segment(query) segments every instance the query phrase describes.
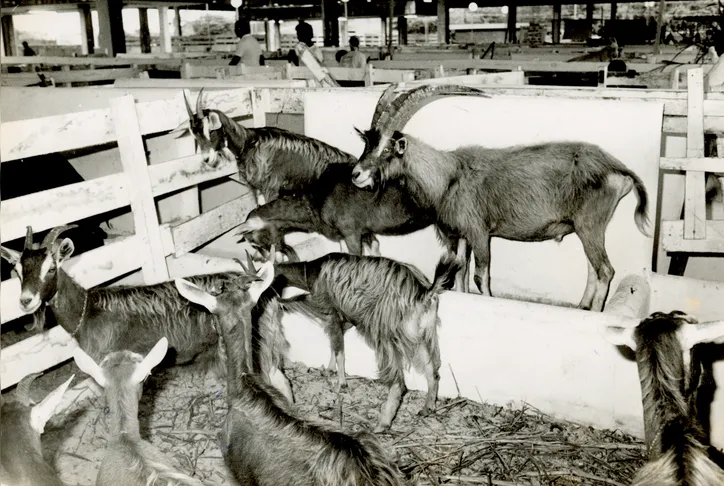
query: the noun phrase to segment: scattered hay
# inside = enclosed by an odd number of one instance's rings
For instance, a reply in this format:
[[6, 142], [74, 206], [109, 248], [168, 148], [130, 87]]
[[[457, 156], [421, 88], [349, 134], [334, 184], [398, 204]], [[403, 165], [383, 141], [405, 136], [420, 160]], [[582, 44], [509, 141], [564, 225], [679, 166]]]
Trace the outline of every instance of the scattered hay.
[[[424, 392], [409, 391], [389, 433], [378, 436], [413, 484], [516, 485], [626, 485], [644, 462], [644, 448], [641, 442], [618, 431], [599, 430], [567, 422], [557, 421], [530, 406], [519, 408], [497, 406], [459, 398], [439, 400], [437, 411], [426, 418], [416, 415], [424, 403]], [[232, 485], [218, 446], [217, 433], [226, 414], [225, 387], [211, 374], [202, 374], [193, 366], [165, 370], [149, 377], [145, 384], [139, 414], [142, 435], [190, 473], [209, 484]], [[387, 390], [378, 382], [358, 377], [349, 377], [349, 389], [339, 393], [335, 392], [336, 376], [324, 377], [321, 370], [293, 362], [286, 371], [294, 387], [297, 410], [302, 417], [340, 425], [350, 432], [376, 425], [379, 407], [386, 397]], [[44, 446], [67, 484], [93, 485], [105, 448], [104, 405], [102, 399], [94, 399], [53, 419], [45, 429]]]

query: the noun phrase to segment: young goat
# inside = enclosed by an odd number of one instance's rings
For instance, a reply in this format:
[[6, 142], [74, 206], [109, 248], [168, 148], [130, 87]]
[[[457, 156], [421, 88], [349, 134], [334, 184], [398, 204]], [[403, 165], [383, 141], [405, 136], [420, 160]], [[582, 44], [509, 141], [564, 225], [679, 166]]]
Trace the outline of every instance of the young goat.
[[365, 143], [363, 154], [353, 172], [353, 183], [359, 187], [368, 188], [394, 180], [402, 180], [414, 201], [422, 208], [435, 210], [438, 228], [446, 233], [460, 235], [473, 249], [476, 265], [474, 281], [482, 295], [490, 296], [490, 239], [495, 236], [511, 240], [535, 242], [553, 239], [558, 241], [574, 231], [579, 237], [589, 263], [587, 283], [579, 308], [602, 311], [614, 271], [605, 249], [605, 230], [620, 200], [634, 188], [639, 200], [634, 216], [638, 229], [646, 236], [647, 210], [647, 192], [640, 178], [614, 157], [596, 145], [579, 142], [554, 142], [489, 150], [481, 146], [466, 146], [450, 151], [439, 151], [415, 137], [400, 132], [420, 107], [440, 94], [475, 94], [474, 89], [452, 85], [416, 87], [394, 100], [383, 117], [366, 132], [359, 132]]
[[195, 139], [197, 147], [206, 163], [213, 167], [217, 166], [220, 159], [234, 160], [238, 163], [240, 176], [255, 192], [260, 204], [270, 201], [282, 194], [292, 193], [303, 189], [318, 178], [328, 166], [336, 164], [353, 166], [358, 159], [351, 155], [319, 140], [275, 127], [247, 128], [236, 122], [219, 110], [203, 108], [202, 89], [197, 98], [196, 115], [185, 98], [189, 119], [189, 129]]
[[[22, 280], [20, 299], [21, 308], [28, 313], [34, 312], [44, 304], [49, 305], [58, 323], [77, 340], [81, 348], [95, 360], [99, 360], [109, 352], [125, 350], [145, 355], [161, 337], [166, 337], [175, 352], [175, 364], [184, 364], [198, 359], [205, 365], [216, 364], [218, 373], [224, 374], [218, 354], [220, 346], [216, 329], [216, 318], [179, 296], [172, 281], [144, 286], [125, 286], [85, 289], [76, 282], [63, 270], [62, 265], [73, 253], [74, 243], [67, 238], [57, 242], [58, 234], [73, 225], [53, 229], [40, 248], [32, 248], [32, 229], [28, 227], [25, 248], [21, 254], [2, 248], [2, 256], [14, 264]], [[244, 273], [225, 272], [216, 274], [194, 276], [189, 279], [206, 290], [211, 290], [232, 279], [244, 278]]]
[[178, 471], [176, 467], [168, 466], [168, 460], [153, 445], [141, 438], [138, 419], [138, 406], [142, 391], [142, 385], [154, 367], [160, 363], [165, 356], [168, 348], [168, 340], [162, 337], [145, 357], [130, 351], [116, 351], [109, 354], [98, 364], [80, 348], [76, 348], [74, 355], [75, 362], [81, 370], [90, 375], [105, 391], [106, 404], [109, 410], [107, 418], [108, 422], [106, 453], [99, 469], [96, 482], [97, 486], [145, 486], [149, 484], [162, 484], [166, 486], [184, 485], [203, 486], [202, 482]]
[[[211, 295], [184, 279], [177, 279], [176, 284], [180, 293], [190, 300], [203, 306], [220, 318], [220, 325], [227, 351], [227, 371], [229, 409], [220, 438], [224, 460], [239, 484], [253, 484], [259, 486], [328, 486], [397, 485], [402, 484], [399, 473], [386, 457], [375, 436], [363, 432], [352, 436], [297, 418], [278, 391], [262, 382], [254, 371], [252, 348], [264, 348], [265, 344], [254, 341], [252, 330], [255, 326], [250, 312], [241, 321], [233, 310], [244, 304], [249, 309], [260, 302], [260, 297], [270, 285], [274, 276], [274, 268], [271, 262], [266, 262], [258, 273], [260, 279], [247, 287], [229, 287], [217, 295]], [[280, 309], [278, 299], [271, 299], [264, 304], [270, 307], [261, 313], [260, 319], [280, 319]]]
[[640, 379], [645, 421], [645, 430], [649, 461], [637, 474], [633, 481], [632, 486], [712, 486], [724, 484], [724, 471], [708, 457], [708, 433], [702, 429], [697, 409], [697, 397], [701, 376], [696, 344], [707, 343], [724, 343], [724, 322], [700, 324], [683, 312], [674, 311], [670, 313], [657, 312], [643, 320], [635, 329], [609, 325], [605, 330], [607, 339], [615, 345], [626, 346], [635, 351]]
[[276, 270], [286, 285], [306, 290], [309, 294], [282, 301], [285, 308], [291, 311], [299, 311], [320, 320], [329, 338], [334, 361], [330, 361], [330, 369], [337, 368], [339, 388], [346, 387], [344, 356], [344, 333], [352, 324], [375, 352], [380, 381], [389, 387], [387, 402], [383, 404], [375, 431], [380, 432], [389, 428], [407, 390], [404, 378], [405, 365], [411, 364], [417, 371], [425, 374], [428, 387], [426, 400], [420, 415], [426, 415], [433, 411], [436, 403], [439, 380], [440, 354], [437, 334], [438, 318], [438, 293], [452, 286], [454, 276], [460, 268], [453, 255], [448, 254], [438, 263], [432, 286], [419, 269], [384, 257], [366, 257], [337, 253], [331, 253], [312, 261], [278, 264]]
[[298, 260], [295, 251], [284, 242], [284, 235], [297, 231], [318, 233], [333, 241], [344, 241], [350, 253], [362, 256], [363, 244], [368, 247], [371, 253], [379, 256], [379, 244], [374, 235], [404, 235], [424, 228], [434, 223], [433, 212], [420, 209], [397, 183], [390, 183], [378, 193], [357, 189], [351, 182], [352, 166], [330, 166], [319, 179], [303, 194], [284, 196], [253, 209], [239, 228], [238, 234], [242, 235], [265, 256], [272, 244], [293, 260]]
[[67, 388], [75, 376], [73, 375], [50, 393], [39, 404], [33, 404], [29, 392], [31, 384], [41, 373], [33, 373], [21, 379], [16, 388], [14, 400], [3, 403], [0, 409], [3, 424], [0, 428], [0, 482], [5, 486], [64, 486], [53, 468], [43, 457], [41, 445], [41, 436], [47, 423], [60, 403]]

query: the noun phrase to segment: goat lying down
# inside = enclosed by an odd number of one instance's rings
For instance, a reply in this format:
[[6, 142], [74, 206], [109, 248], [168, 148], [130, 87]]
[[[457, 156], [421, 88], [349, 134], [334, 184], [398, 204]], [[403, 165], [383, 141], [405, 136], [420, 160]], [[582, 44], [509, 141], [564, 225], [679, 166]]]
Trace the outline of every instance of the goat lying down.
[[425, 375], [428, 387], [426, 401], [420, 414], [425, 415], [433, 411], [436, 403], [439, 380], [440, 354], [437, 334], [439, 293], [451, 287], [459, 265], [452, 255], [445, 255], [437, 266], [432, 285], [416, 267], [382, 257], [367, 257], [336, 253], [331, 253], [312, 261], [277, 264], [277, 272], [283, 284], [306, 290], [309, 294], [282, 301], [286, 310], [300, 312], [320, 321], [330, 341], [334, 361], [330, 361], [330, 369], [337, 368], [339, 388], [346, 386], [344, 355], [344, 332], [353, 325], [375, 353], [380, 381], [389, 387], [388, 399], [381, 409], [376, 433], [389, 428], [407, 390], [404, 378], [404, 369], [411, 364], [417, 371]]
[[626, 346], [635, 351], [639, 372], [646, 429], [646, 439], [649, 461], [635, 476], [632, 486], [712, 486], [724, 484], [724, 472], [708, 455], [708, 431], [703, 430], [697, 404], [701, 381], [701, 365], [696, 346], [705, 343], [724, 343], [724, 322], [698, 324], [695, 319], [680, 311], [668, 313], [657, 312], [643, 320], [635, 329], [609, 325], [605, 330], [607, 339], [615, 345]]
[[221, 159], [237, 161], [240, 176], [255, 192], [260, 204], [276, 199], [279, 195], [303, 191], [311, 183], [317, 180], [327, 167], [335, 165], [344, 165], [352, 167], [357, 161], [355, 157], [319, 140], [276, 127], [247, 128], [233, 120], [219, 110], [203, 108], [203, 88], [197, 98], [196, 114], [193, 113], [187, 99], [185, 100], [189, 118], [188, 128], [195, 139], [197, 148], [207, 164], [215, 168]]
[[0, 429], [0, 482], [5, 486], [64, 486], [53, 467], [44, 459], [41, 444], [41, 436], [48, 421], [53, 415], [75, 375], [72, 376], [48, 394], [41, 402], [34, 404], [30, 397], [30, 388], [32, 383], [41, 373], [34, 373], [23, 377], [17, 385], [14, 399], [10, 401], [3, 401], [0, 411], [2, 422]]
[[150, 443], [141, 438], [138, 417], [138, 406], [142, 391], [142, 386], [152, 369], [160, 363], [165, 356], [168, 348], [168, 340], [162, 337], [145, 357], [139, 354], [125, 350], [110, 353], [98, 364], [80, 348], [76, 348], [74, 355], [75, 362], [81, 370], [88, 374], [104, 389], [107, 406], [109, 410], [106, 452], [98, 472], [96, 483], [99, 486], [145, 486], [149, 484], [204, 486], [202, 482], [180, 471], [177, 465], [171, 466], [169, 460]]
[[390, 101], [394, 88], [393, 84], [378, 101], [378, 107], [386, 105], [385, 114], [365, 132], [359, 132], [365, 143], [365, 148], [353, 173], [353, 183], [361, 188], [373, 188], [396, 180], [402, 181], [410, 196], [421, 208], [435, 211], [437, 225], [443, 233], [457, 235], [471, 246], [466, 251], [465, 261], [469, 261], [470, 252], [474, 252], [476, 265], [474, 280], [481, 294], [490, 296], [490, 238], [494, 237], [531, 242], [560, 239], [574, 231], [580, 239], [588, 262], [587, 284], [579, 305], [581, 309], [602, 310], [614, 272], [605, 250], [605, 231], [620, 200], [633, 189], [638, 199], [634, 217], [638, 229], [646, 236], [648, 197], [642, 180], [620, 161], [596, 145], [579, 142], [553, 142], [497, 149], [473, 145], [446, 151], [437, 150], [418, 138], [402, 132], [407, 123], [420, 108], [440, 95], [449, 94], [486, 96], [474, 88], [452, 85], [426, 86], [415, 88]]
[[[262, 302], [260, 297], [269, 287], [274, 277], [274, 268], [271, 262], [266, 262], [257, 274], [259, 278], [248, 286], [248, 290], [241, 286], [229, 287], [217, 295], [212, 295], [187, 280], [177, 278], [176, 285], [182, 295], [219, 316], [219, 322], [227, 352], [227, 371], [229, 409], [220, 437], [222, 451], [226, 464], [239, 484], [253, 484], [259, 486], [326, 486], [403, 485], [398, 469], [388, 460], [376, 438], [371, 434], [363, 432], [350, 435], [296, 417], [288, 402], [276, 389], [266, 385], [254, 371], [253, 348], [266, 348], [266, 344], [257, 342], [253, 334], [252, 312], [240, 320], [234, 310], [242, 305], [249, 309]], [[271, 309], [262, 309], [257, 314], [262, 319], [279, 319], [280, 305], [278, 299], [270, 299], [265, 302]]]
[[[159, 339], [166, 337], [175, 354], [173, 361], [176, 365], [197, 361], [207, 367], [214, 365], [221, 376], [225, 372], [216, 325], [218, 319], [179, 296], [172, 281], [143, 286], [121, 286], [84, 290], [61, 266], [72, 254], [75, 246], [69, 238], [57, 241], [58, 236], [72, 225], [53, 229], [41, 248], [32, 248], [32, 229], [28, 227], [25, 248], [21, 254], [2, 247], [2, 256], [15, 265], [17, 273], [22, 276], [20, 306], [26, 313], [32, 313], [44, 305], [49, 305], [58, 323], [76, 339], [82, 349], [95, 360], [100, 361], [107, 353], [125, 350], [141, 354], [148, 353]], [[190, 277], [191, 282], [209, 291], [244, 277], [245, 273], [224, 272]], [[278, 376], [282, 371], [265, 369], [270, 382], [280, 383]]]

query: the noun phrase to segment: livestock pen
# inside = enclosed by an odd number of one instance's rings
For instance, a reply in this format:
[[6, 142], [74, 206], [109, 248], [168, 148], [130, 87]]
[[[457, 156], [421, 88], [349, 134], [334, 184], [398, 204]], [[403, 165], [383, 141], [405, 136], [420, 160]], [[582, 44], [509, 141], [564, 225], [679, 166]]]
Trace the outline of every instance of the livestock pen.
[[[647, 100], [658, 123], [645, 128], [656, 137], [657, 150], [647, 149], [648, 192], [661, 208], [653, 217], [662, 236], [658, 248], [649, 239], [634, 264], [646, 281], [625, 315], [584, 312], [550, 302], [523, 302], [536, 285], [525, 281], [507, 298], [443, 292], [440, 307], [441, 370], [439, 416], [456, 409], [465, 410], [451, 421], [438, 418], [420, 420], [411, 416], [423, 398], [414, 392], [401, 411], [400, 423], [416, 424], [386, 441], [423, 480], [431, 476], [464, 483], [475, 460], [469, 442], [505, 449], [514, 443], [536, 447], [553, 435], [550, 449], [560, 453], [579, 448], [574, 436], [595, 436], [590, 450], [640, 451], [640, 446], [617, 432], [593, 432], [585, 426], [619, 430], [639, 438], [644, 437], [637, 366], [603, 338], [599, 329], [606, 324], [631, 324], [651, 311], [677, 308], [693, 313], [703, 321], [724, 319], [724, 291], [713, 259], [692, 256], [686, 277], [665, 276], [666, 250], [721, 253], [724, 243], [715, 205], [706, 206], [702, 170], [717, 171], [719, 161], [703, 158], [703, 133], [724, 131], [724, 95], [696, 91], [693, 82], [689, 91], [624, 90], [483, 86], [496, 102], [511, 107], [533, 95], [574, 112], [607, 104], [615, 115], [617, 100]], [[149, 283], [176, 277], [239, 267], [231, 258], [244, 253], [229, 233], [256, 203], [244, 187], [229, 179], [237, 168], [227, 163], [210, 170], [193, 151], [192, 141], [168, 133], [187, 119], [181, 89], [189, 86], [191, 100], [206, 80], [181, 80], [189, 84], [171, 88], [83, 88], [44, 90], [21, 89], [2, 97], [1, 161], [57, 152], [65, 153], [87, 181], [6, 201], [0, 210], [3, 243], [22, 237], [28, 224], [38, 231], [108, 212], [110, 237], [104, 246], [73, 258], [65, 265], [84, 287], [107, 284]], [[356, 154], [351, 140], [353, 123], [367, 123], [381, 88], [232, 87], [210, 82], [205, 103], [253, 126], [288, 124]], [[364, 379], [375, 378], [374, 354], [352, 329], [346, 334], [347, 373], [362, 377], [352, 382], [349, 395], [335, 393], [315, 369], [329, 361], [328, 343], [319, 326], [297, 315], [287, 315], [284, 324], [290, 344], [291, 376], [303, 412], [360, 427], [373, 420], [356, 402], [366, 395], [382, 397], [383, 389]], [[201, 414], [214, 418], [221, 387], [212, 379], [173, 369], [149, 380], [157, 396], [143, 399], [155, 439], [170, 449], [183, 446], [187, 458], [217, 484], [224, 484], [224, 473], [207, 469], [215, 454], [199, 452], [199, 444], [213, 442], [216, 431], [198, 427]], [[7, 390], [33, 371], [61, 372], [68, 365], [75, 343], [58, 325], [36, 337], [4, 332], [0, 369], [2, 389]], [[56, 432], [77, 447], [56, 461], [79, 475], [64, 476], [84, 485], [92, 482], [94, 452], [103, 442], [82, 436], [101, 415], [97, 410], [77, 426], [66, 416], [68, 430]], [[424, 231], [414, 235], [382, 238], [382, 254], [419, 266], [429, 279], [438, 251]], [[17, 277], [1, 282], [3, 331], [24, 318], [18, 306], [19, 284]], [[74, 412], [93, 400], [98, 388], [86, 379], [66, 392], [65, 408]], [[316, 257], [331, 249], [321, 237], [295, 237], [293, 244], [303, 260]], [[724, 401], [718, 396], [712, 409], [712, 440], [717, 447], [724, 445]], [[603, 484], [580, 464], [592, 456], [573, 454], [579, 470], [559, 466], [586, 484]], [[319, 102], [348, 103], [350, 116], [331, 122]], [[523, 467], [504, 461], [493, 484], [513, 484], [522, 478], [509, 469]], [[537, 426], [520, 429], [521, 403], [537, 408]], [[463, 115], [482, 131], [490, 128], [486, 113], [474, 109]], [[407, 384], [411, 390], [425, 390], [423, 378], [410, 373]], [[623, 221], [633, 220], [627, 197], [616, 212]], [[443, 473], [428, 470], [432, 463], [455, 461]], [[493, 249], [493, 261], [511, 257], [510, 251]], [[432, 438], [412, 434], [415, 428], [435, 429]], [[450, 112], [453, 100], [432, 104]], [[515, 249], [520, 254], [534, 251], [531, 243]], [[629, 237], [614, 226], [607, 236]], [[611, 295], [626, 274], [620, 269]], [[462, 144], [465, 138], [452, 136], [450, 145]], [[563, 426], [565, 439], [550, 432]], [[549, 468], [538, 473], [562, 476]], [[560, 425], [564, 419], [584, 426]], [[716, 376], [721, 383], [723, 369], [716, 367]], [[679, 216], [686, 195], [685, 218]], [[532, 110], [529, 124], [540, 116]], [[20, 101], [24, 109], [11, 108]]]

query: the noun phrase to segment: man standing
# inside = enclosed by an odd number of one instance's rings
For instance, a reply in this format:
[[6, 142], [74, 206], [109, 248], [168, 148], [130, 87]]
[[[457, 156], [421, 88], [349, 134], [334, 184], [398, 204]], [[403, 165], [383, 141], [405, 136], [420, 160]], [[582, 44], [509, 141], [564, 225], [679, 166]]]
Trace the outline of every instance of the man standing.
[[349, 38], [350, 50], [351, 51], [344, 55], [339, 62], [341, 67], [358, 68], [364, 68], [367, 63], [367, 56], [359, 51], [359, 39], [356, 35]]
[[239, 38], [234, 55], [228, 65], [236, 65], [240, 63], [246, 66], [260, 66], [260, 60], [262, 56], [262, 49], [260, 44], [251, 34], [250, 22], [247, 20], [238, 20], [235, 24], [235, 33]]
[[[302, 20], [301, 19], [296, 27], [297, 37], [298, 41], [305, 43], [319, 63], [323, 63], [323, 54], [320, 48], [314, 43], [313, 39], [314, 35], [313, 28], [310, 24]], [[291, 49], [288, 56], [288, 61], [299, 67], [299, 60], [295, 50]]]

